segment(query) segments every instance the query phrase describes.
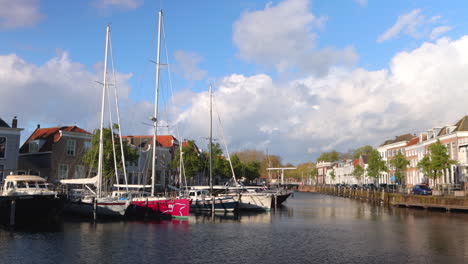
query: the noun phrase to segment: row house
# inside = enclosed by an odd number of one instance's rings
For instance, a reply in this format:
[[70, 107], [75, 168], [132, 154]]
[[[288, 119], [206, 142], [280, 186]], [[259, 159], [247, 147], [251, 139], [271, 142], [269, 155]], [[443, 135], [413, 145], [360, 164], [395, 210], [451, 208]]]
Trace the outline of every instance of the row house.
[[378, 184], [391, 184], [395, 182], [395, 171], [389, 165], [389, 161], [396, 155], [400, 152], [405, 155], [405, 149], [408, 143], [417, 136], [410, 134], [404, 134], [396, 137], [394, 139], [385, 141], [384, 143], [380, 145], [377, 149], [383, 161], [388, 165], [389, 171], [387, 172], [382, 172], [379, 177], [377, 181]]
[[18, 121], [16, 117], [14, 117], [11, 126], [6, 123], [5, 121], [0, 118], [0, 181], [4, 181], [3, 180], [5, 176], [11, 173], [17, 173], [18, 159], [20, 139], [22, 128], [17, 128]]
[[47, 128], [41, 128], [39, 124], [36, 129], [24, 143], [19, 150], [18, 169], [18, 174], [38, 175], [46, 179], [50, 182], [57, 182], [62, 179], [84, 178], [88, 176], [89, 170], [88, 166], [83, 161], [84, 154], [91, 146], [92, 134], [76, 126], [67, 126]]
[[[406, 151], [406, 155], [410, 163], [407, 173], [407, 185], [413, 185], [419, 183], [428, 183], [432, 186], [439, 184], [459, 184], [468, 182], [468, 116], [465, 116], [454, 124], [441, 127], [436, 127], [420, 133], [416, 143], [407, 147]], [[438, 139], [447, 149], [450, 159], [457, 161], [457, 164], [451, 165], [445, 172], [443, 177], [434, 182], [426, 178], [425, 176], [417, 167], [418, 162], [422, 160], [424, 156], [428, 153], [429, 146], [437, 142]]]
[[[317, 180], [317, 184], [349, 184], [347, 185], [356, 184], [365, 184], [373, 182], [367, 177], [366, 171], [368, 164], [367, 166], [368, 156], [366, 155], [362, 155], [357, 159], [350, 159], [334, 162], [318, 162], [316, 166], [318, 171]], [[357, 165], [360, 165], [365, 171], [363, 176], [359, 179], [353, 174], [354, 170]], [[333, 179], [332, 173], [336, 174]]]
[[[127, 175], [128, 183], [131, 184], [145, 185], [151, 183], [152, 171], [152, 162], [153, 150], [152, 146], [153, 142], [153, 135], [149, 136], [124, 136], [123, 139], [128, 142], [130, 146], [137, 149], [139, 157], [136, 162], [128, 163], [127, 161]], [[170, 164], [174, 158], [179, 147], [179, 143], [177, 139], [171, 135], [160, 135], [156, 137], [156, 173], [155, 171], [156, 179], [156, 184], [163, 186], [171, 182], [175, 182], [176, 178], [176, 174], [175, 170], [171, 169]], [[121, 178], [121, 183], [124, 181]]]
[[317, 184], [321, 185], [326, 184], [331, 184], [328, 182], [326, 182], [328, 170], [329, 172], [332, 168], [332, 162], [319, 161], [318, 163], [317, 161], [316, 167], [318, 172], [317, 177]]

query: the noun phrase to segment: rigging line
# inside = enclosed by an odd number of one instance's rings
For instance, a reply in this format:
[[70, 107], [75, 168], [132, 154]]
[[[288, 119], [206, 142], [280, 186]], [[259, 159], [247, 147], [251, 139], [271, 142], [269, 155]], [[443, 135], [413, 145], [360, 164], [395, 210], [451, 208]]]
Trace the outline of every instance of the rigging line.
[[[115, 70], [113, 53], [111, 36], [110, 38], [109, 36], [110, 48], [110, 53], [111, 61], [112, 73], [114, 84], [114, 97], [116, 109], [117, 120], [119, 137], [121, 153], [121, 158], [123, 171], [124, 175], [123, 174], [126, 187], [126, 191], [128, 192], [128, 186], [127, 175], [124, 150], [122, 138], [121, 127], [120, 116], [118, 100], [117, 88], [117, 84]], [[119, 182], [116, 183], [119, 184]]]
[[[212, 100], [214, 101], [215, 110], [217, 114], [218, 118], [219, 125], [221, 129], [221, 134], [226, 151], [227, 157], [228, 160], [230, 165], [233, 178], [235, 186], [236, 184], [236, 187], [238, 183], [237, 182], [236, 177], [232, 163], [228, 148], [225, 138], [224, 133], [224, 129], [221, 120], [218, 110], [217, 103], [216, 105], [216, 100]], [[213, 95], [214, 99], [217, 99], [214, 97]]]
[[[118, 185], [119, 181], [118, 172], [116, 155], [115, 146], [113, 124], [111, 107], [110, 94], [109, 88], [107, 84], [105, 88], [107, 91], [107, 102], [109, 106], [108, 110], [109, 112], [109, 121], [110, 125], [109, 129], [111, 134], [112, 150], [114, 163], [114, 167], [116, 179], [116, 182]], [[117, 187], [117, 191], [118, 190], [121, 188]]]
[[[172, 104], [174, 108], [172, 108], [174, 111], [174, 117], [176, 116], [175, 109], [174, 94], [172, 78], [170, 65], [169, 61], [167, 40], [164, 21], [162, 23], [162, 28], [164, 43], [166, 58], [167, 67], [168, 71], [168, 75], [169, 83], [171, 94], [170, 99], [171, 97], [171, 104]], [[177, 122], [173, 122], [176, 129], [176, 134], [178, 139], [181, 139], [181, 136], [179, 128], [179, 124]], [[183, 175], [186, 183], [185, 187], [187, 192], [188, 190], [187, 181], [185, 173], [185, 167], [184, 169], [184, 173]], [[183, 143], [184, 142], [179, 142], [179, 143], [181, 147]], [[182, 168], [179, 170], [181, 171], [180, 175], [182, 175]], [[182, 161], [182, 166], [184, 166], [184, 164]], [[180, 149], [180, 151], [182, 151], [182, 147]], [[180, 181], [181, 183], [181, 179], [179, 179]], [[183, 156], [182, 159], [183, 161]]]

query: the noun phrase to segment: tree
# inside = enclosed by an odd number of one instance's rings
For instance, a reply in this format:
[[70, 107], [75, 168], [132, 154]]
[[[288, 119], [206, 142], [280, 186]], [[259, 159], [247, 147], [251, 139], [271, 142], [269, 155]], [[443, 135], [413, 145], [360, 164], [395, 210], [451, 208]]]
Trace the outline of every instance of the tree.
[[398, 151], [398, 152], [389, 162], [392, 167], [395, 171], [395, 177], [398, 183], [402, 183], [402, 181], [406, 175], [406, 171], [408, 166], [410, 163], [406, 158], [401, 151]]
[[[114, 132], [114, 129], [118, 129], [118, 125], [114, 123], [113, 129], [107, 128], [103, 128], [103, 179], [109, 182], [115, 180], [115, 172], [113, 148], [112, 141], [112, 137], [114, 138], [115, 150], [115, 156], [117, 165], [117, 169], [121, 171], [123, 168], [120, 140], [118, 134]], [[97, 170], [98, 166], [98, 159], [100, 135], [100, 129], [95, 129], [91, 142], [91, 146], [89, 150], [83, 155], [83, 160], [89, 167]], [[126, 162], [135, 162], [138, 160], [138, 156], [137, 149], [132, 147], [125, 141], [123, 141], [123, 147], [124, 155]]]
[[432, 164], [430, 156], [431, 155], [425, 154], [423, 158], [419, 161], [417, 165], [418, 167], [423, 173], [427, 178], [432, 179], [434, 178], [434, 176]]
[[365, 171], [363, 167], [361, 165], [357, 164], [354, 169], [353, 172], [353, 174], [358, 181], [360, 181], [361, 180], [363, 175], [364, 175]]
[[353, 157], [354, 159], [358, 159], [361, 155], [368, 155], [372, 152], [373, 148], [372, 146], [366, 145], [364, 146], [359, 148], [353, 151]]
[[383, 172], [387, 171], [387, 167], [385, 166], [385, 162], [382, 160], [380, 155], [378, 151], [374, 149], [369, 153], [367, 175], [375, 180], [379, 178], [381, 172]]
[[429, 153], [424, 156], [422, 160], [418, 164], [418, 166], [428, 178], [432, 179], [436, 179], [444, 175], [446, 169], [450, 168], [450, 165], [456, 164], [456, 161], [450, 159], [447, 148], [441, 143], [438, 138], [437, 142], [429, 146], [428, 149]]
[[238, 154], [235, 154], [231, 156], [231, 161], [235, 174], [237, 180], [239, 180], [243, 178], [248, 182], [250, 182], [260, 177], [260, 162], [256, 161], [244, 162], [243, 163], [237, 155]]
[[267, 171], [267, 168], [277, 168], [282, 167], [281, 157], [274, 155], [265, 155], [265, 156], [261, 162], [260, 170], [261, 176], [270, 178], [271, 172]]
[[[192, 178], [196, 174], [201, 172], [203, 167], [203, 163], [201, 159], [200, 155], [193, 140], [188, 140], [186, 146], [182, 147], [183, 159], [183, 164], [185, 172], [185, 178]], [[176, 153], [175, 157], [170, 164], [171, 168], [178, 168], [180, 163], [180, 149], [178, 149]]]
[[335, 172], [335, 171], [333, 168], [332, 171], [330, 173], [331, 179], [334, 181], [336, 177]]
[[318, 157], [320, 158], [317, 158], [317, 162], [323, 161], [326, 162], [333, 162], [338, 161], [340, 157], [340, 153], [334, 150], [330, 152], [325, 152], [321, 154], [322, 155]]

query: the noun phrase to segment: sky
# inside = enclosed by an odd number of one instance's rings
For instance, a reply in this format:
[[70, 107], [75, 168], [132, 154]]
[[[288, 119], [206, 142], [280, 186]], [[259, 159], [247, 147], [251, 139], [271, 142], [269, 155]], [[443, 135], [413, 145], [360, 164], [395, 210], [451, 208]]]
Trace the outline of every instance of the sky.
[[149, 117], [154, 115], [155, 71], [158, 11], [163, 9], [163, 33], [161, 53], [161, 75], [158, 106], [159, 133], [195, 140], [199, 147], [206, 148], [209, 131], [209, 84], [214, 91], [213, 131], [216, 142], [227, 145], [229, 152], [254, 149], [281, 156], [284, 163], [296, 164], [315, 160], [322, 152], [335, 150], [344, 152], [367, 144], [377, 146], [386, 140], [405, 133], [418, 133], [433, 127], [453, 124], [468, 113], [468, 23], [465, 18], [468, 5], [467, 1], [409, 0], [382, 1], [370, 0], [244, 0], [230, 1], [208, 0], [201, 1], [181, 0], [90, 0], [84, 1], [0, 0], [0, 117], [9, 123], [14, 116], [18, 116], [23, 142], [39, 124], [43, 127], [76, 125], [91, 132], [99, 126], [106, 26], [110, 25], [112, 58], [108, 72], [111, 88], [117, 90], [122, 131], [126, 135], [147, 135], [152, 134]]

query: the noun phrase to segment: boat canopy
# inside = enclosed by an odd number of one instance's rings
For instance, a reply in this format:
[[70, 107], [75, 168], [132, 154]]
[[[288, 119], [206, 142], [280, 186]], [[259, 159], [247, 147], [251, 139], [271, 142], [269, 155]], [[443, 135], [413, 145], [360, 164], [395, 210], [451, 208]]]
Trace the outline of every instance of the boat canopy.
[[60, 180], [60, 183], [65, 184], [89, 184], [96, 185], [97, 183], [97, 176], [94, 177], [90, 178], [88, 178], [72, 179], [68, 179]]
[[38, 176], [32, 175], [8, 175], [5, 179], [5, 181], [31, 181], [44, 182], [47, 181], [43, 178]]

